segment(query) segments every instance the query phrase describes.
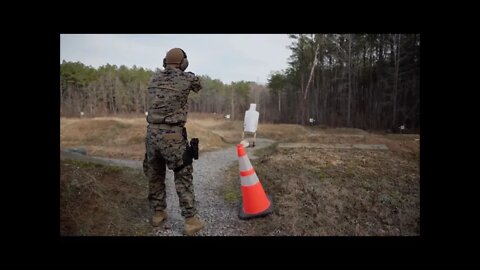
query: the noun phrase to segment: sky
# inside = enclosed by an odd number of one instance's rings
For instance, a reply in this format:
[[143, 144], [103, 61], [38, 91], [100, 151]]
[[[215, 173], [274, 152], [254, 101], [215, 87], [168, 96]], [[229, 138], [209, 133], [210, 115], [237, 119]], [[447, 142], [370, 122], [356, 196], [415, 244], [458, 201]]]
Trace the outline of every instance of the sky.
[[124, 65], [129, 67], [135, 66], [151, 69], [162, 68], [162, 62], [168, 50], [175, 47], [181, 48], [186, 52], [189, 63], [187, 70], [199, 75], [207, 75], [214, 79], [218, 79], [228, 84], [234, 81], [254, 81], [265, 85], [271, 72], [281, 71], [287, 68], [287, 61], [292, 52], [288, 48], [292, 41], [287, 34], [60, 34], [60, 64], [63, 60], [70, 61], [79, 61], [88, 66], [98, 67], [108, 63], [117, 66]]

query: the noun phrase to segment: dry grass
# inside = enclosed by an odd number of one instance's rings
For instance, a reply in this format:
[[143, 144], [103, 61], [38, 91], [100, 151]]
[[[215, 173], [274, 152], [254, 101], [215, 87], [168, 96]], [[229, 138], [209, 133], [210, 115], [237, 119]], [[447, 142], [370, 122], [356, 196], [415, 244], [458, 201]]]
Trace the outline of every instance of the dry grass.
[[127, 236], [144, 235], [151, 233], [151, 227], [148, 222], [147, 182], [141, 171], [98, 165], [76, 161], [60, 161], [61, 174], [60, 179], [60, 234], [66, 236], [76, 235], [74, 236], [121, 235]]
[[[138, 160], [142, 160], [145, 152], [144, 140], [147, 124], [144, 118], [126, 118], [103, 117], [99, 118], [87, 118], [83, 119], [73, 118], [60, 118], [60, 139], [61, 147], [75, 147], [80, 146], [86, 148], [89, 155]], [[186, 124], [189, 139], [195, 137], [200, 138], [200, 151], [209, 151], [222, 148], [228, 145], [221, 136], [213, 132], [213, 120], [209, 119], [197, 119], [194, 117]]]
[[261, 137], [265, 137], [270, 139], [283, 141], [296, 139], [298, 137], [310, 133], [304, 126], [292, 124], [260, 124], [258, 128], [257, 136]]
[[[351, 143], [386, 144], [391, 151], [304, 149], [278, 149], [274, 146], [255, 152], [260, 159], [251, 161], [267, 193], [273, 197], [274, 215], [265, 218], [248, 221], [251, 226], [250, 235], [419, 235], [419, 201], [419, 135], [392, 135], [370, 134], [358, 129], [334, 129], [283, 124], [259, 124], [257, 136], [284, 142]], [[149, 233], [146, 193], [147, 182], [141, 172], [75, 162], [61, 161], [61, 221], [62, 235], [144, 235]], [[61, 146], [84, 146], [91, 155], [141, 160], [144, 154], [145, 118], [124, 118], [105, 117], [84, 119], [60, 119], [61, 131]], [[187, 123], [189, 138], [199, 136], [201, 151], [208, 151], [238, 143], [242, 133], [242, 122], [214, 118], [207, 114], [191, 114]], [[226, 171], [224, 185], [220, 191], [228, 203], [241, 200], [237, 163]]]
[[419, 162], [420, 157], [419, 153], [420, 141], [420, 137], [418, 134], [414, 135], [404, 135], [398, 134], [390, 135], [370, 134], [368, 133], [364, 134], [348, 132], [343, 131], [339, 133], [339, 129], [327, 129], [326, 132], [318, 132], [306, 134], [306, 133], [296, 137], [293, 139], [287, 139], [284, 141], [293, 142], [319, 143], [322, 144], [384, 144], [394, 153], [405, 158], [414, 160]]
[[[274, 207], [274, 215], [265, 218], [249, 221], [252, 235], [270, 235], [331, 236], [342, 235], [355, 236], [360, 235], [364, 236], [405, 235], [419, 235], [420, 202], [418, 147], [418, 141], [411, 143], [415, 136], [397, 136], [393, 137], [376, 135], [359, 137], [348, 134], [321, 134], [323, 135], [302, 139], [326, 143], [355, 142], [370, 143], [385, 143], [390, 147], [398, 147], [390, 151], [339, 150], [305, 149], [276, 149], [272, 147], [256, 152], [261, 158], [252, 163], [267, 193], [272, 196]], [[233, 165], [225, 174], [225, 185], [222, 189], [227, 200], [241, 200], [238, 172], [238, 165]]]
[[[307, 128], [300, 125], [290, 124], [259, 124], [257, 130], [257, 137], [262, 137], [282, 141], [295, 140], [299, 137], [303, 136], [310, 133]], [[241, 140], [243, 128], [243, 121], [217, 121], [217, 124], [212, 124], [211, 128], [214, 133], [222, 137], [226, 142], [231, 143], [237, 143]], [[245, 137], [252, 137], [252, 134], [246, 134]]]
[[[144, 117], [120, 117], [77, 118], [60, 118], [60, 141], [61, 147], [85, 147], [90, 155], [127, 159], [142, 160], [145, 152], [144, 141], [147, 123]], [[186, 125], [189, 138], [196, 137], [200, 138], [200, 151], [204, 152], [219, 149], [239, 142], [242, 136], [243, 122], [239, 121], [228, 121], [221, 118], [216, 118], [209, 114], [190, 114]], [[298, 141], [311, 140], [317, 135], [330, 135], [336, 132], [350, 132], [346, 129], [323, 129], [290, 124], [259, 124], [257, 137], [264, 137], [281, 141]], [[247, 134], [247, 138], [252, 136]]]

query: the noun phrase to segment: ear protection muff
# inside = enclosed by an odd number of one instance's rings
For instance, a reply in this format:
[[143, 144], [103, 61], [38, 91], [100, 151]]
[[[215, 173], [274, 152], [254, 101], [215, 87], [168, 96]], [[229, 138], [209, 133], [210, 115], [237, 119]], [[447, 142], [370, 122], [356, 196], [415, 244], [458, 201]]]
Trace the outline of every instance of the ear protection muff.
[[187, 56], [185, 52], [185, 51], [182, 50], [184, 57], [181, 62], [180, 65], [180, 69], [183, 71], [185, 71], [188, 66], [189, 62], [188, 61]]
[[166, 58], [163, 58], [163, 68], [166, 68], [166, 64], [167, 66], [166, 62]]

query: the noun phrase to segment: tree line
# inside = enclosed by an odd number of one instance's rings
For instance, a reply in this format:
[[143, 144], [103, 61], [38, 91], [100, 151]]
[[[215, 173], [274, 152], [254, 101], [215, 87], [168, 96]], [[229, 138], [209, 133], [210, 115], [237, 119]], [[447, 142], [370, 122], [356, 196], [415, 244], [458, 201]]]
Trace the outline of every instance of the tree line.
[[80, 62], [70, 62], [62, 61], [60, 68], [60, 112], [61, 116], [78, 116], [83, 111], [85, 115], [94, 116], [102, 116], [121, 113], [141, 113], [146, 111], [146, 86], [150, 78], [153, 74], [153, 71], [134, 66], [131, 68], [107, 64], [98, 68], [87, 66]]
[[[80, 62], [71, 62], [63, 61], [60, 66], [60, 116], [71, 117], [80, 116], [81, 112], [88, 117], [135, 113], [143, 113], [147, 111], [147, 86], [155, 71], [134, 66], [132, 68], [107, 64], [98, 68], [87, 66]], [[208, 76], [200, 76], [203, 88], [199, 93], [189, 95], [189, 111], [209, 113], [215, 113], [219, 115], [230, 114], [232, 119], [242, 119], [245, 111], [249, 108], [249, 103], [266, 99], [267, 91], [266, 87], [252, 82], [241, 81], [225, 84], [217, 79], [213, 79]]]
[[289, 66], [286, 70], [272, 74], [269, 79], [268, 86], [271, 90], [271, 101], [277, 100], [277, 115], [274, 121], [304, 124], [310, 118], [314, 118], [316, 122], [330, 126], [345, 126], [366, 129], [397, 129], [402, 125], [413, 131], [419, 131], [420, 93], [420, 36], [416, 34], [315, 34], [289, 35], [293, 42], [290, 47], [292, 54], [289, 60]]
[[[330, 126], [343, 126], [367, 129], [397, 129], [401, 124], [411, 131], [419, 131], [420, 36], [415, 34], [302, 34], [290, 36], [292, 42], [289, 47], [291, 51], [287, 69], [274, 72], [270, 75], [266, 86], [247, 81], [240, 81], [227, 84], [205, 75], [201, 76], [203, 88], [200, 92], [189, 96], [189, 112], [215, 113], [219, 115], [230, 114], [232, 119], [241, 121], [250, 103], [256, 103], [261, 122], [307, 124], [310, 118], [315, 119], [315, 123]], [[95, 68], [79, 62], [69, 62], [63, 61], [60, 65], [60, 116], [79, 116], [81, 111], [87, 116], [99, 116], [135, 113], [142, 113], [146, 111], [146, 91], [148, 83], [155, 71], [137, 67], [116, 66], [108, 64]]]

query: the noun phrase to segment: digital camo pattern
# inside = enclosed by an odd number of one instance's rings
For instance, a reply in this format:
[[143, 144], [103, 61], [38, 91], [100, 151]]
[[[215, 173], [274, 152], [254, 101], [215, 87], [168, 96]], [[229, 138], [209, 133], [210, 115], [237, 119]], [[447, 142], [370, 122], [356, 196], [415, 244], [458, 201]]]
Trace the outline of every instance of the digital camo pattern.
[[190, 72], [184, 72], [178, 69], [168, 67], [153, 76], [148, 88], [148, 97], [147, 95], [148, 111], [147, 122], [158, 124], [164, 123], [169, 124], [174, 124], [184, 126], [187, 120], [188, 106], [188, 96], [191, 91], [198, 92], [202, 87], [199, 77]]

